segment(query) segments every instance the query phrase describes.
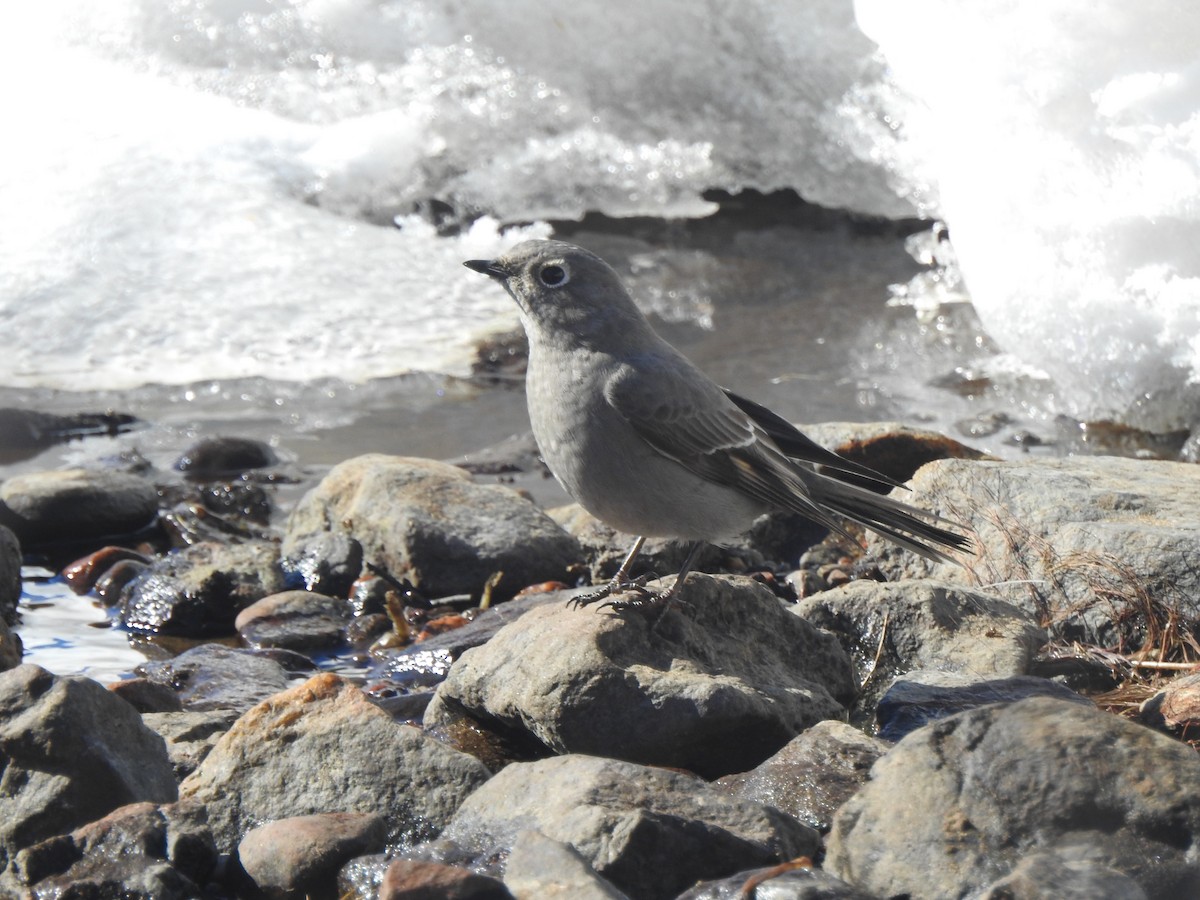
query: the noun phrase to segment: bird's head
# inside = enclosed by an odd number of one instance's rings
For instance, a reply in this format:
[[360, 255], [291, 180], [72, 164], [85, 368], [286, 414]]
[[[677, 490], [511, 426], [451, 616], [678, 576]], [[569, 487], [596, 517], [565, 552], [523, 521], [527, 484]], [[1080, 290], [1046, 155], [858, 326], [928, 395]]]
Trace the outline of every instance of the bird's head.
[[494, 260], [469, 260], [463, 264], [500, 282], [519, 305], [529, 338], [575, 338], [590, 342], [621, 330], [649, 328], [614, 269], [599, 257], [583, 248], [564, 242], [543, 240], [529, 240], [521, 243]]

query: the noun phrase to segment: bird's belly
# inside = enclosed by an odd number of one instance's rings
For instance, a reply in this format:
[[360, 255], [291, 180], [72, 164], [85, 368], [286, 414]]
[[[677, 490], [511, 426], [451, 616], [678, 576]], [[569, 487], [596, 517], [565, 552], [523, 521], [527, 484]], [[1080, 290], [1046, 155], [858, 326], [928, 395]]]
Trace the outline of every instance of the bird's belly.
[[730, 488], [703, 480], [678, 463], [658, 453], [600, 398], [600, 402], [572, 405], [560, 396], [555, 404], [540, 404], [538, 408], [552, 412], [539, 416], [531, 415], [534, 433], [545, 462], [567, 492], [587, 511], [616, 530], [639, 535], [722, 542], [743, 533], [767, 507]]

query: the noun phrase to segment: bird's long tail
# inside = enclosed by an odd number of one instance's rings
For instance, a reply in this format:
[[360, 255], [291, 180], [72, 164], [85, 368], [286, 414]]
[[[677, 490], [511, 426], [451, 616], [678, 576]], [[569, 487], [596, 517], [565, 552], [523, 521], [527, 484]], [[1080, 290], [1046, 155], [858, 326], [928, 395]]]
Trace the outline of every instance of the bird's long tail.
[[816, 505], [876, 532], [902, 547], [933, 561], [960, 562], [947, 554], [945, 550], [973, 551], [971, 539], [944, 526], [953, 526], [957, 524], [932, 513], [860, 487], [809, 471], [804, 479]]

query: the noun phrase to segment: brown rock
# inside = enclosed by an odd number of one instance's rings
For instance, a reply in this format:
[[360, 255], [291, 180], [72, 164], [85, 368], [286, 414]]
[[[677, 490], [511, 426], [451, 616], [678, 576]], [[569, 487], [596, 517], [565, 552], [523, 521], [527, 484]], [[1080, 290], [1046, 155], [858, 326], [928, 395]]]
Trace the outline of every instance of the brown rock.
[[432, 862], [399, 859], [393, 862], [387, 870], [378, 894], [379, 900], [513, 900], [512, 896], [502, 882], [464, 869]]
[[370, 813], [325, 813], [277, 820], [250, 830], [238, 846], [239, 859], [244, 870], [258, 888], [273, 897], [333, 896], [338, 868], [354, 856], [383, 850], [386, 837], [386, 825], [381, 815]]

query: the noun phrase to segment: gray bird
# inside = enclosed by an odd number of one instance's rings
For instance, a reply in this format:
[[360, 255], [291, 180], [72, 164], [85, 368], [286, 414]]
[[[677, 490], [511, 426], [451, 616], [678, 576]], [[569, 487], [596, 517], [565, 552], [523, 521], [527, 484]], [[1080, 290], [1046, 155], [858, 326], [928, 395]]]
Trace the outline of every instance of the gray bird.
[[[887, 490], [896, 482], [821, 447], [770, 410], [718, 386], [650, 327], [615, 271], [594, 253], [564, 242], [531, 239], [494, 260], [469, 260], [463, 264], [500, 282], [517, 303], [528, 339], [527, 404], [534, 435], [547, 466], [566, 490], [586, 510], [611, 527], [638, 536], [610, 584], [576, 601], [587, 604], [633, 588], [634, 599], [607, 603], [619, 609], [671, 602], [705, 542], [724, 544], [746, 531], [757, 517], [774, 509], [800, 514], [850, 538], [837, 516], [854, 521], [927, 558], [951, 560], [941, 548], [967, 550], [970, 540], [938, 524], [950, 522], [861, 486], [872, 485]], [[649, 535], [694, 542], [674, 585], [663, 593], [652, 593], [628, 577], [632, 562]]]

